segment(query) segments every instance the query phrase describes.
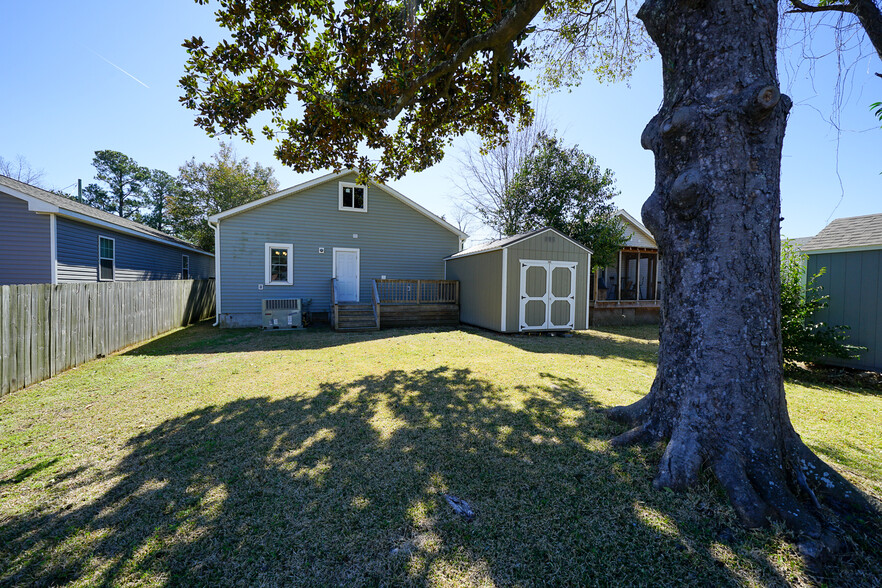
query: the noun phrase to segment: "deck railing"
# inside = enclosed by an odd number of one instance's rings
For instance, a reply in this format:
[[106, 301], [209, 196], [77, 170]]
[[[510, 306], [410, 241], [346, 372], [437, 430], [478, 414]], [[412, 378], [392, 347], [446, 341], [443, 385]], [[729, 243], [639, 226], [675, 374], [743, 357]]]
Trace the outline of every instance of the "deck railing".
[[380, 326], [380, 302], [377, 284], [376, 280], [372, 280], [372, 303], [375, 321], [378, 327]]
[[393, 279], [374, 280], [379, 304], [459, 304], [459, 282], [452, 280], [415, 280]]
[[330, 283], [331, 310], [332, 312], [330, 318], [333, 328], [337, 329], [338, 319], [337, 288], [337, 278], [331, 278]]

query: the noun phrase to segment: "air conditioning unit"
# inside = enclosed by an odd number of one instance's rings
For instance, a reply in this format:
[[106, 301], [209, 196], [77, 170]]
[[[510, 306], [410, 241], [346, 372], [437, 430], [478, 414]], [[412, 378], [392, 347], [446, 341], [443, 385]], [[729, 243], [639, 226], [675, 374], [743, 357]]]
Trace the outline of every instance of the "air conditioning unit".
[[266, 329], [288, 329], [303, 328], [302, 319], [302, 310], [301, 299], [297, 298], [293, 299], [266, 299], [262, 300], [262, 326]]

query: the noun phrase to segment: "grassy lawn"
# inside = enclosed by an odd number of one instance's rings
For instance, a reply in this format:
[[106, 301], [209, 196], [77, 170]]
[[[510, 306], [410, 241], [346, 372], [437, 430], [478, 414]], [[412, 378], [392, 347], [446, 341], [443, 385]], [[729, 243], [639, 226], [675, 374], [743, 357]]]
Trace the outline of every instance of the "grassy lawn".
[[[647, 391], [654, 375], [657, 346], [653, 327], [592, 331], [569, 338], [499, 336], [476, 330], [397, 330], [372, 333], [221, 331], [202, 325], [175, 332], [118, 355], [92, 362], [0, 400], [0, 585], [399, 585], [850, 585], [877, 585], [882, 574], [882, 543], [872, 532], [853, 536], [847, 554], [821, 567], [808, 568], [780, 528], [759, 532], [743, 530], [710, 478], [688, 493], [658, 492], [650, 486], [663, 447], [613, 449], [607, 441], [622, 430], [594, 409], [634, 401]], [[792, 420], [807, 443], [864, 490], [882, 498], [882, 395], [878, 391], [789, 382], [787, 388]], [[454, 514], [442, 492], [468, 500], [477, 515], [470, 523]]]

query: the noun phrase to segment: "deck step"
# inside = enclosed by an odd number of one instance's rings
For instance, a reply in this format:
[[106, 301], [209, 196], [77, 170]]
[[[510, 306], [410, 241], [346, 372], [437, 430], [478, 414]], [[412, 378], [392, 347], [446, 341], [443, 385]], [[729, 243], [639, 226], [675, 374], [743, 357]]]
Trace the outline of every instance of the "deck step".
[[337, 325], [336, 330], [341, 331], [363, 331], [378, 330], [379, 326], [372, 304], [350, 303], [338, 304], [337, 311]]

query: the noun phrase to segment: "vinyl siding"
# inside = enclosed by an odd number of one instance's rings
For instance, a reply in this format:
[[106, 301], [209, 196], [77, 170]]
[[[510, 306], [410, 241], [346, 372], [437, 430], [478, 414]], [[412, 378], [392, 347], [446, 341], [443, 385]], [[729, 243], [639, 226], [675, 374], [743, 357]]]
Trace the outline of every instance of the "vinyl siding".
[[829, 360], [833, 364], [882, 371], [882, 296], [879, 291], [882, 286], [882, 250], [838, 253], [810, 254], [807, 265], [807, 275], [812, 276], [825, 267], [826, 271], [815, 283], [823, 288], [821, 294], [829, 296], [827, 307], [816, 314], [813, 320], [835, 326], [842, 325], [850, 327], [848, 343], [869, 348], [855, 361]]
[[182, 255], [190, 255], [190, 279], [214, 277], [214, 261], [212, 257], [107, 229], [60, 217], [57, 220], [57, 278], [59, 283], [74, 282], [93, 282], [98, 280], [98, 239], [101, 235], [115, 240], [115, 264], [114, 281], [160, 280], [177, 279], [182, 278]]
[[[505, 332], [518, 332], [520, 327], [521, 260], [576, 262], [575, 309], [574, 325], [577, 330], [587, 329], [588, 278], [590, 270], [590, 257], [586, 251], [559, 235], [549, 231], [532, 236], [505, 248], [506, 253]], [[462, 322], [501, 331], [503, 249], [447, 260], [447, 277], [460, 280], [461, 306], [460, 316]], [[569, 284], [562, 272], [555, 272], [552, 286], [556, 293], [568, 292]], [[564, 314], [569, 317], [565, 304], [559, 303], [552, 307], [553, 317], [560, 323]], [[528, 280], [542, 275], [541, 291], [545, 292], [545, 272], [528, 272]], [[539, 303], [534, 303], [537, 309], [541, 307], [544, 318], [544, 307]], [[528, 305], [527, 312], [532, 311]]]
[[[367, 213], [338, 210], [338, 182], [355, 182], [355, 174], [332, 180], [309, 189], [220, 220], [220, 272], [221, 320], [223, 324], [242, 326], [259, 324], [262, 298], [312, 298], [312, 312], [327, 312], [330, 305], [330, 281], [333, 269], [333, 248], [356, 248], [360, 250], [360, 301], [371, 301], [371, 281], [384, 275], [390, 279], [444, 279], [443, 258], [459, 250], [458, 236], [375, 186], [368, 187]], [[293, 244], [293, 285], [265, 285], [265, 243]]]
[[498, 250], [485, 253], [447, 260], [447, 279], [460, 281], [460, 320], [464, 323], [499, 331], [501, 327], [501, 310], [502, 250]]
[[625, 233], [627, 237], [626, 246], [630, 247], [651, 248], [655, 249], [657, 246], [654, 242], [641, 232], [637, 230], [635, 226], [625, 219], [622, 219], [626, 226]]
[[566, 261], [577, 262], [576, 271], [575, 321], [574, 325], [576, 330], [585, 330], [587, 326], [587, 312], [589, 264], [589, 254], [583, 249], [556, 234], [545, 232], [516, 243], [508, 248], [506, 327], [506, 332], [515, 332], [519, 331], [520, 295], [521, 290], [520, 279], [520, 260]]
[[39, 214], [29, 211], [27, 202], [0, 192], [0, 285], [46, 283], [51, 283], [51, 256], [50, 217], [46, 214]]

